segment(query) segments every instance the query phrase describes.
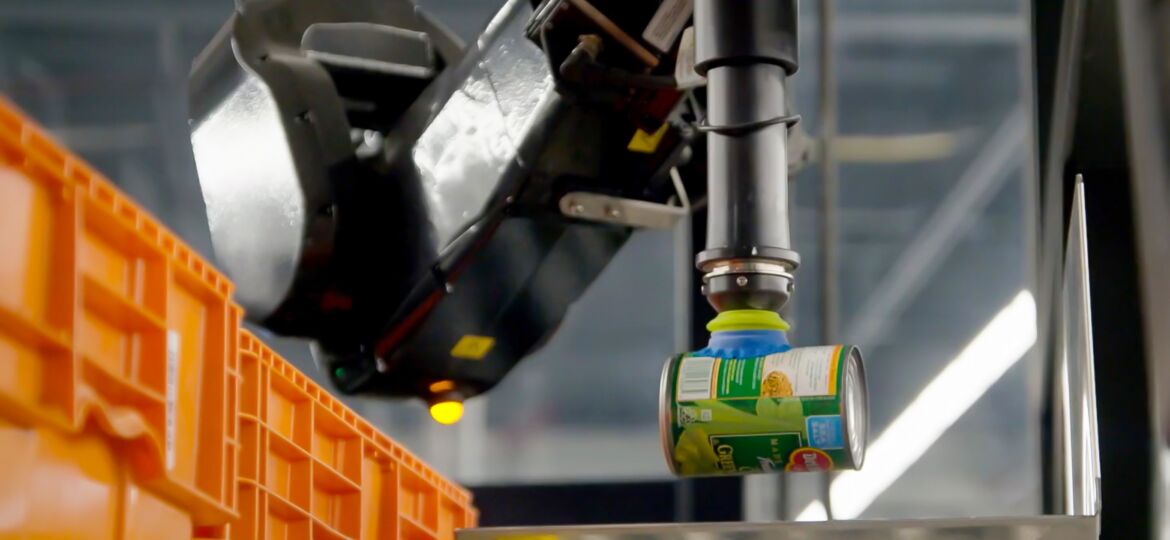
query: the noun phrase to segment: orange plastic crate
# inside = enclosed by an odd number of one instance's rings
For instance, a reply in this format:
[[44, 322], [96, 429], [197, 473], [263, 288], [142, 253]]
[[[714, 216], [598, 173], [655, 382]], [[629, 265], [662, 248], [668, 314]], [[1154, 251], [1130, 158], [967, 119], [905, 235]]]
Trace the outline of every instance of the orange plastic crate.
[[230, 298], [232, 283], [81, 160], [62, 149], [0, 97], [0, 280], [0, 510], [0, 537], [125, 539], [132, 538], [452, 538], [454, 528], [474, 525], [476, 515], [469, 494], [440, 477], [238, 327], [241, 311]]
[[453, 538], [455, 529], [473, 526], [477, 517], [468, 492], [441, 477], [411, 453], [389, 439], [248, 332], [240, 332], [241, 393], [240, 398], [240, 519], [230, 527], [230, 539], [318, 538], [346, 538], [428, 540]]
[[[120, 463], [140, 486], [186, 511], [194, 523], [221, 523], [234, 517], [236, 437], [235, 396], [238, 387], [235, 342], [240, 316], [239, 308], [230, 301], [231, 283], [86, 164], [63, 150], [4, 101], [0, 100], [0, 251], [0, 416], [13, 426], [53, 430], [59, 434], [101, 433], [113, 443]], [[0, 481], [33, 464], [0, 459]], [[4, 480], [5, 497], [21, 487]]]

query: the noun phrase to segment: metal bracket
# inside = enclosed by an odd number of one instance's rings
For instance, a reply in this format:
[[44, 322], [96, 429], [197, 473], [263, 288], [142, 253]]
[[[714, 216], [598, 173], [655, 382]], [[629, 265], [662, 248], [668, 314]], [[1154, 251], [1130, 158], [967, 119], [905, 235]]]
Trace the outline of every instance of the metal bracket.
[[683, 207], [585, 192], [571, 192], [564, 195], [559, 202], [559, 208], [564, 215], [572, 218], [641, 228], [660, 229], [672, 229], [679, 219], [684, 217], [690, 212]]

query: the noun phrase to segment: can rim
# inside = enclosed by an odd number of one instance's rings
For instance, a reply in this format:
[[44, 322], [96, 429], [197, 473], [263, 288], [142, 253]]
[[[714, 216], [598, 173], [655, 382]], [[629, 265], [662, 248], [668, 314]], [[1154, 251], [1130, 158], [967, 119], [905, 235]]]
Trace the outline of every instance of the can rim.
[[[854, 470], [859, 470], [863, 465], [868, 444], [868, 420], [869, 412], [867, 387], [862, 353], [857, 346], [848, 346], [849, 354], [843, 361], [846, 374], [844, 378], [845, 384], [842, 388], [841, 416], [843, 424], [843, 430], [848, 438], [847, 445]], [[864, 417], [861, 422], [861, 433], [855, 433], [856, 423], [848, 414], [843, 413], [848, 410], [847, 405], [851, 399], [855, 399], [859, 405], [857, 409], [860, 415]], [[849, 372], [855, 372], [855, 378], [850, 385]], [[855, 446], [858, 450], [855, 455], [854, 451]], [[860, 437], [860, 441], [855, 440]]]
[[667, 466], [671, 473], [677, 476], [678, 472], [675, 466], [670, 446], [670, 410], [669, 403], [672, 397], [668, 395], [668, 376], [672, 363], [677, 359], [681, 359], [681, 357], [668, 357], [663, 366], [662, 373], [660, 377], [659, 394], [659, 421], [660, 437], [664, 456]]

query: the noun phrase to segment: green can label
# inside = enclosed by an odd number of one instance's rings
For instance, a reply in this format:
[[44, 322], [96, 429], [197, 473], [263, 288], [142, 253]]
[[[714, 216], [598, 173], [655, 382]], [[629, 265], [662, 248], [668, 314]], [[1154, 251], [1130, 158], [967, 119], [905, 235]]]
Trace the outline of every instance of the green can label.
[[676, 474], [689, 476], [782, 471], [808, 471], [853, 468], [842, 405], [843, 374], [853, 348], [849, 346], [795, 348], [786, 352], [751, 358], [724, 358], [684, 355], [672, 359], [665, 368], [662, 388], [664, 445]]

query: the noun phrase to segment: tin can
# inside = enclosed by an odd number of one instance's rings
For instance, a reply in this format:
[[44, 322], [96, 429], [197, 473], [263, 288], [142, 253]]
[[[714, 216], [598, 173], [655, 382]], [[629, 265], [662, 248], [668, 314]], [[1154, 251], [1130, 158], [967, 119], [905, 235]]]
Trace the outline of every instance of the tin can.
[[851, 345], [799, 348], [752, 358], [722, 358], [685, 354], [669, 359], [664, 366], [660, 387], [660, 429], [666, 461], [675, 475], [687, 476], [859, 469], [864, 459], [868, 422], [868, 407], [863, 361], [859, 349]]

